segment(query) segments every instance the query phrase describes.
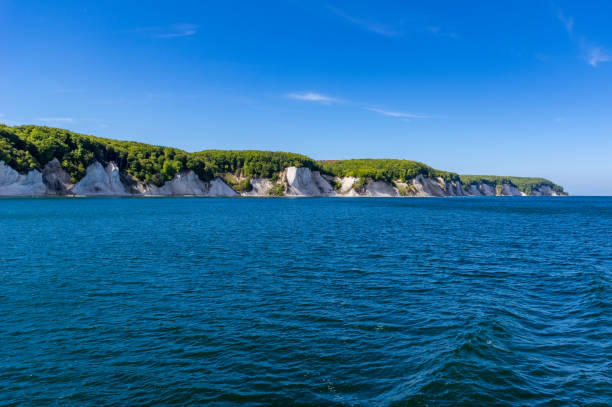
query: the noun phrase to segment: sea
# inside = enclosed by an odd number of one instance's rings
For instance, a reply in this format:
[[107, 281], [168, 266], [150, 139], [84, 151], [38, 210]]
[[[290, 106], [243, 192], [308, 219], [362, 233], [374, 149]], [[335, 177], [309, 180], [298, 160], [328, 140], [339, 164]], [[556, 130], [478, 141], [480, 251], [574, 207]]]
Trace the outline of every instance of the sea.
[[170, 405], [259, 406], [612, 406], [612, 197], [473, 197], [459, 198], [0, 198], [0, 406], [161, 406]]

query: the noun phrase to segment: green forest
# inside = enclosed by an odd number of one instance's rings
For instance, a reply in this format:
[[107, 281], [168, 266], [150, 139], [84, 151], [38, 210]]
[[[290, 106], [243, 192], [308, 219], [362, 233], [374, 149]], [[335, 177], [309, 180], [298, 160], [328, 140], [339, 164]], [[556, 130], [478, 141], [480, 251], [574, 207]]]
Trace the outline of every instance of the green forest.
[[448, 181], [459, 180], [459, 174], [434, 169], [422, 163], [408, 160], [390, 159], [352, 159], [350, 160], [337, 160], [321, 161], [320, 164], [324, 172], [341, 177], [349, 177], [347, 176], [390, 182], [394, 180], [400, 180], [405, 181], [420, 175], [428, 177], [441, 177]]
[[76, 133], [63, 129], [32, 125], [12, 126], [0, 125], [0, 160], [21, 173], [34, 169], [42, 170], [45, 164], [56, 157], [75, 183], [84, 177], [88, 166], [96, 161], [106, 164], [111, 161], [116, 163], [120, 170], [142, 182], [155, 184], [159, 186], [182, 170], [193, 170], [204, 182], [227, 173], [251, 178], [261, 177], [274, 178], [288, 166], [305, 167], [330, 175], [339, 177], [354, 176], [362, 180], [403, 181], [422, 175], [428, 177], [440, 177], [448, 181], [461, 181], [463, 185], [483, 182], [493, 186], [509, 183], [528, 194], [535, 188], [546, 184], [558, 192], [562, 192], [562, 187], [542, 178], [464, 175], [438, 170], [416, 161], [392, 159], [365, 159], [317, 161], [303, 155], [293, 153], [250, 150], [207, 150], [191, 153], [179, 149], [136, 142], [114, 140]]
[[545, 185], [549, 186], [558, 193], [562, 193], [563, 189], [561, 186], [557, 185], [551, 181], [544, 178], [532, 177], [495, 176], [487, 175], [460, 175], [460, 180], [463, 185], [486, 183], [494, 187], [504, 184], [510, 184], [516, 186], [521, 191], [528, 195], [536, 188]]
[[105, 164], [112, 161], [116, 163], [120, 169], [142, 182], [150, 182], [159, 186], [182, 170], [192, 170], [203, 180], [207, 181], [218, 175], [226, 173], [237, 173], [249, 177], [271, 177], [289, 166], [303, 166], [318, 170], [318, 164], [313, 160], [305, 156], [292, 153], [261, 151], [234, 151], [208, 150], [195, 153], [189, 153], [179, 149], [134, 142], [113, 140], [80, 134], [61, 129], [30, 125], [10, 127], [0, 124], [0, 160], [22, 173], [34, 169], [41, 169], [48, 162], [56, 157], [75, 182], [84, 176], [89, 165], [96, 161]]

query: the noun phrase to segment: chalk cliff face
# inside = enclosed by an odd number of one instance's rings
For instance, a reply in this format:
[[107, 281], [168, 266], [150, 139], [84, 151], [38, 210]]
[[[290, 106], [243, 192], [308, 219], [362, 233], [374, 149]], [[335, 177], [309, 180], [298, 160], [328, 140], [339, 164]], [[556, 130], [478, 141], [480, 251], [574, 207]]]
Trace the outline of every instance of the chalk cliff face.
[[523, 196], [526, 195], [519, 190], [515, 186], [507, 184], [503, 184], [502, 189], [502, 195], [507, 196]]
[[186, 171], [178, 174], [170, 181], [165, 182], [163, 186], [159, 187], [152, 185], [143, 185], [138, 189], [142, 195], [157, 196], [237, 196], [238, 194], [226, 184], [222, 179], [216, 178], [209, 182], [202, 181], [193, 171]]
[[494, 187], [484, 183], [481, 184], [471, 184], [469, 187], [470, 195], [479, 196], [477, 195], [488, 196], [494, 196], [496, 195], [496, 191]]
[[198, 196], [207, 195], [209, 188], [208, 184], [200, 180], [198, 176], [192, 171], [189, 171], [175, 175], [173, 179], [167, 182], [162, 187], [148, 186], [144, 193], [146, 195], [193, 195]]
[[338, 191], [340, 195], [347, 196], [359, 196], [358, 192], [354, 189], [359, 179], [355, 177], [344, 177], [342, 178], [338, 178], [335, 180], [339, 183], [340, 187]]
[[126, 186], [122, 183], [118, 167], [114, 163], [110, 163], [104, 168], [99, 162], [95, 162], [87, 168], [85, 177], [80, 180], [74, 187], [71, 192], [77, 195], [82, 195], [121, 196], [129, 194]]
[[440, 197], [445, 195], [445, 191], [441, 188], [441, 184], [440, 180], [427, 178], [420, 174], [412, 180], [412, 184], [416, 192], [413, 196], [436, 196]]
[[453, 182], [450, 181], [446, 182], [446, 187], [445, 189], [449, 195], [454, 196], [466, 196], [468, 195], [464, 189], [460, 181], [457, 181]]
[[214, 178], [210, 183], [210, 188], [208, 192], [207, 196], [228, 197], [234, 196], [238, 196], [238, 193], [236, 192], [230, 187], [220, 178]]
[[273, 191], [274, 191], [275, 185], [271, 180], [264, 178], [255, 178], [250, 180], [251, 185], [252, 189], [250, 191], [246, 191], [241, 194], [243, 196], [268, 196], [272, 195]]
[[0, 196], [39, 196], [45, 194], [46, 188], [43, 182], [42, 173], [36, 170], [32, 170], [25, 174], [20, 174], [8, 165], [6, 165], [4, 161], [0, 161]]
[[64, 170], [63, 170], [57, 158], [55, 158], [44, 166], [42, 174], [43, 180], [46, 187], [46, 195], [66, 195], [70, 194], [72, 189], [74, 186], [71, 182], [71, 176]]
[[[121, 172], [115, 163], [111, 162], [104, 166], [97, 161], [87, 168], [85, 176], [73, 186], [70, 176], [61, 166], [57, 158], [44, 165], [42, 173], [34, 169], [25, 174], [20, 174], [0, 160], [0, 196], [82, 195], [87, 196], [192, 196], [266, 196], [282, 194], [288, 196], [389, 197], [410, 196], [414, 197], [473, 196], [519, 196], [526, 195], [515, 186], [510, 184], [502, 184], [495, 187], [486, 183], [464, 186], [458, 181], [446, 181], [441, 178], [429, 178], [419, 175], [407, 181], [395, 180], [391, 183], [371, 180], [364, 182], [355, 177], [345, 177], [341, 178], [322, 174], [305, 167], [288, 167], [273, 180], [264, 178], [249, 179], [250, 189], [239, 194], [222, 179], [218, 177], [208, 181], [202, 181], [192, 170], [180, 172], [172, 179], [159, 186], [139, 182], [127, 174]], [[542, 185], [530, 191], [532, 196], [553, 196], [557, 194], [549, 185]], [[246, 177], [239, 180], [246, 181]]]
[[373, 181], [365, 184], [363, 195], [373, 197], [392, 197], [399, 196], [398, 190], [392, 185], [382, 181]]
[[534, 189], [531, 193], [532, 196], [558, 196], [557, 192], [554, 191], [550, 186], [546, 185], [543, 185], [538, 188]]
[[312, 171], [308, 168], [302, 167], [289, 167], [285, 169], [284, 174], [288, 187], [287, 195], [302, 196], [331, 196], [335, 195], [334, 189], [327, 180], [324, 179], [318, 171]]

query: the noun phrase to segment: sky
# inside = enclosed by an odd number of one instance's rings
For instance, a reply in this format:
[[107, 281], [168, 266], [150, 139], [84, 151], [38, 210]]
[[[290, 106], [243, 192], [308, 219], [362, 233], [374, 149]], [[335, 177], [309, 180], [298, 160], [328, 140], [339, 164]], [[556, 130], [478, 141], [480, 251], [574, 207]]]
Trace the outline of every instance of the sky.
[[140, 1], [0, 0], [0, 121], [9, 125], [36, 124], [59, 127], [96, 136], [174, 146], [191, 152], [206, 149], [261, 149], [302, 153], [315, 159], [394, 158], [417, 160], [439, 169], [463, 173], [545, 177], [562, 185], [571, 195], [612, 195], [612, 2], [606, 0], [585, 2], [540, 0], [510, 1], [318, 1]]

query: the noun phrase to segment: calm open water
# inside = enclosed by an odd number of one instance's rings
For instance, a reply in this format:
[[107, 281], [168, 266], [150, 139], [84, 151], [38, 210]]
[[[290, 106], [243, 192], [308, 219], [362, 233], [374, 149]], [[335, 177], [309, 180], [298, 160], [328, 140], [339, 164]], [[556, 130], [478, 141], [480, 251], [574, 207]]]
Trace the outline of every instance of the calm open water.
[[612, 405], [612, 198], [506, 198], [320, 199], [223, 199], [171, 198], [145, 199], [0, 199], [0, 405], [165, 405], [169, 404], [414, 406], [437, 405]]

